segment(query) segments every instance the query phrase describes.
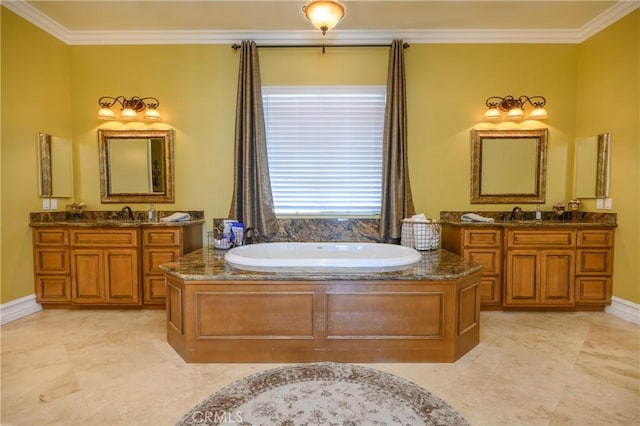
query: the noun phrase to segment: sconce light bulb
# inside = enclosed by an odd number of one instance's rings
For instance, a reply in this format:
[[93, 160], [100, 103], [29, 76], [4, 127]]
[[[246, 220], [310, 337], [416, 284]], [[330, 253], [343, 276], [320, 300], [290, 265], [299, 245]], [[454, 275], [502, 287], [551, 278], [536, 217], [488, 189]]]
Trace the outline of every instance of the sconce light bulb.
[[97, 115], [97, 118], [103, 120], [114, 120], [115, 116], [114, 111], [107, 107], [101, 107]]
[[484, 120], [491, 121], [497, 120], [501, 119], [501, 113], [497, 107], [493, 107], [488, 109], [487, 109], [484, 115]]
[[160, 121], [161, 119], [160, 113], [159, 113], [157, 109], [148, 107], [145, 111], [144, 116], [143, 116], [145, 120], [154, 121]]
[[127, 120], [133, 120], [137, 119], [137, 115], [136, 111], [131, 108], [124, 108], [121, 113], [121, 118]]
[[524, 116], [524, 111], [519, 107], [513, 107], [515, 108], [511, 108], [507, 114], [507, 119], [512, 120], [519, 120], [523, 118]]
[[548, 118], [548, 115], [546, 109], [540, 106], [538, 106], [533, 109], [529, 115], [529, 118], [539, 120]]

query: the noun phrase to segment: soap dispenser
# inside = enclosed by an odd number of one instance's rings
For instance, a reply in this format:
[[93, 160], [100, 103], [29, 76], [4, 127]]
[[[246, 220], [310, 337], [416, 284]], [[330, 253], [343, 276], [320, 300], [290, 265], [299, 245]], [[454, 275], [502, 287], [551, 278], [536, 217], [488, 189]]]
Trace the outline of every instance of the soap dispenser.
[[538, 221], [542, 220], [542, 214], [540, 209], [540, 205], [538, 203], [536, 206], [535, 216], [535, 220]]
[[153, 202], [150, 206], [150, 208], [148, 214], [148, 218], [149, 222], [155, 222], [157, 219], [157, 217], [155, 209]]

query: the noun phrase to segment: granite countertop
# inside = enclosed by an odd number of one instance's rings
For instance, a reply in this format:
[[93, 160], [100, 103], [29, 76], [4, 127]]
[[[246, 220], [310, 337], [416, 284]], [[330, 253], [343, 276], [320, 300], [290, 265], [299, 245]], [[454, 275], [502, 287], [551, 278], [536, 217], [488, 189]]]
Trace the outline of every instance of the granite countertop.
[[76, 220], [44, 222], [31, 222], [30, 227], [57, 227], [61, 226], [68, 227], [104, 227], [125, 228], [148, 227], [186, 226], [197, 224], [205, 223], [205, 219], [192, 219], [188, 221], [179, 221], [175, 222], [161, 221], [151, 222], [153, 221], [132, 220]]
[[[84, 212], [80, 215], [74, 215], [71, 213], [62, 211], [50, 212], [40, 212], [30, 213], [30, 227], [106, 227], [125, 228], [148, 227], [188, 226], [205, 223], [204, 215], [204, 211], [182, 211], [190, 215], [190, 220], [186, 221], [171, 222], [158, 220], [159, 221], [150, 221], [146, 219], [147, 215], [147, 211], [132, 211], [137, 220], [124, 220], [119, 218], [120, 210], [116, 211], [88, 211]], [[174, 211], [158, 211], [158, 218], [169, 217]]]
[[434, 281], [456, 280], [472, 274], [481, 270], [482, 266], [476, 263], [464, 260], [460, 257], [444, 249], [420, 252], [422, 256], [421, 262], [398, 271], [373, 273], [369, 272], [332, 273], [300, 271], [292, 270], [285, 272], [258, 272], [236, 269], [225, 263], [224, 256], [228, 251], [209, 248], [202, 248], [186, 255], [173, 262], [164, 264], [159, 267], [167, 274], [186, 281], [200, 280], [205, 281], [251, 281], [318, 280], [371, 280]]
[[[524, 228], [564, 228], [579, 227], [583, 228], [596, 227], [608, 227], [613, 228], [617, 227], [617, 215], [612, 213], [580, 212], [574, 216], [567, 214], [563, 217], [559, 218], [552, 212], [542, 212], [542, 220], [534, 220], [534, 212], [524, 212], [523, 220], [508, 220], [510, 212], [475, 211], [473, 212], [441, 212], [440, 218], [440, 222], [457, 226], [490, 227], [499, 227], [508, 228], [513, 227]], [[495, 222], [467, 222], [460, 220], [463, 213], [475, 213], [488, 218], [493, 218]]]

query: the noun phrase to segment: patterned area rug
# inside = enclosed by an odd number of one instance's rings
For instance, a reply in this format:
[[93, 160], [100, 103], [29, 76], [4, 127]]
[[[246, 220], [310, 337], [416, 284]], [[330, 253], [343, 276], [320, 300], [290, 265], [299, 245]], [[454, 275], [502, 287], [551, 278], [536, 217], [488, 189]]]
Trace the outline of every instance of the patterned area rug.
[[346, 426], [367, 425], [469, 425], [467, 421], [445, 402], [421, 387], [407, 380], [387, 373], [356, 365], [325, 362], [292, 365], [269, 370], [249, 376], [222, 389], [200, 403], [179, 420], [177, 425], [240, 425], [244, 426], [271, 425], [291, 426], [298, 425], [341, 425]]

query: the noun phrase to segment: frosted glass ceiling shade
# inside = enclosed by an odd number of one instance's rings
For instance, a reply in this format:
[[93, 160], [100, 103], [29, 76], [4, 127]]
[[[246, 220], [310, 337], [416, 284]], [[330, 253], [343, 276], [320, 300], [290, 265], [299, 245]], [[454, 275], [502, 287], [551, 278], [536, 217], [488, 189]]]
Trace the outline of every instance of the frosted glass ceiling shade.
[[344, 7], [336, 1], [320, 1], [313, 1], [305, 6], [303, 6], [303, 11], [305, 15], [317, 29], [321, 30], [323, 35], [325, 35], [327, 31], [335, 27], [338, 22], [344, 17]]

